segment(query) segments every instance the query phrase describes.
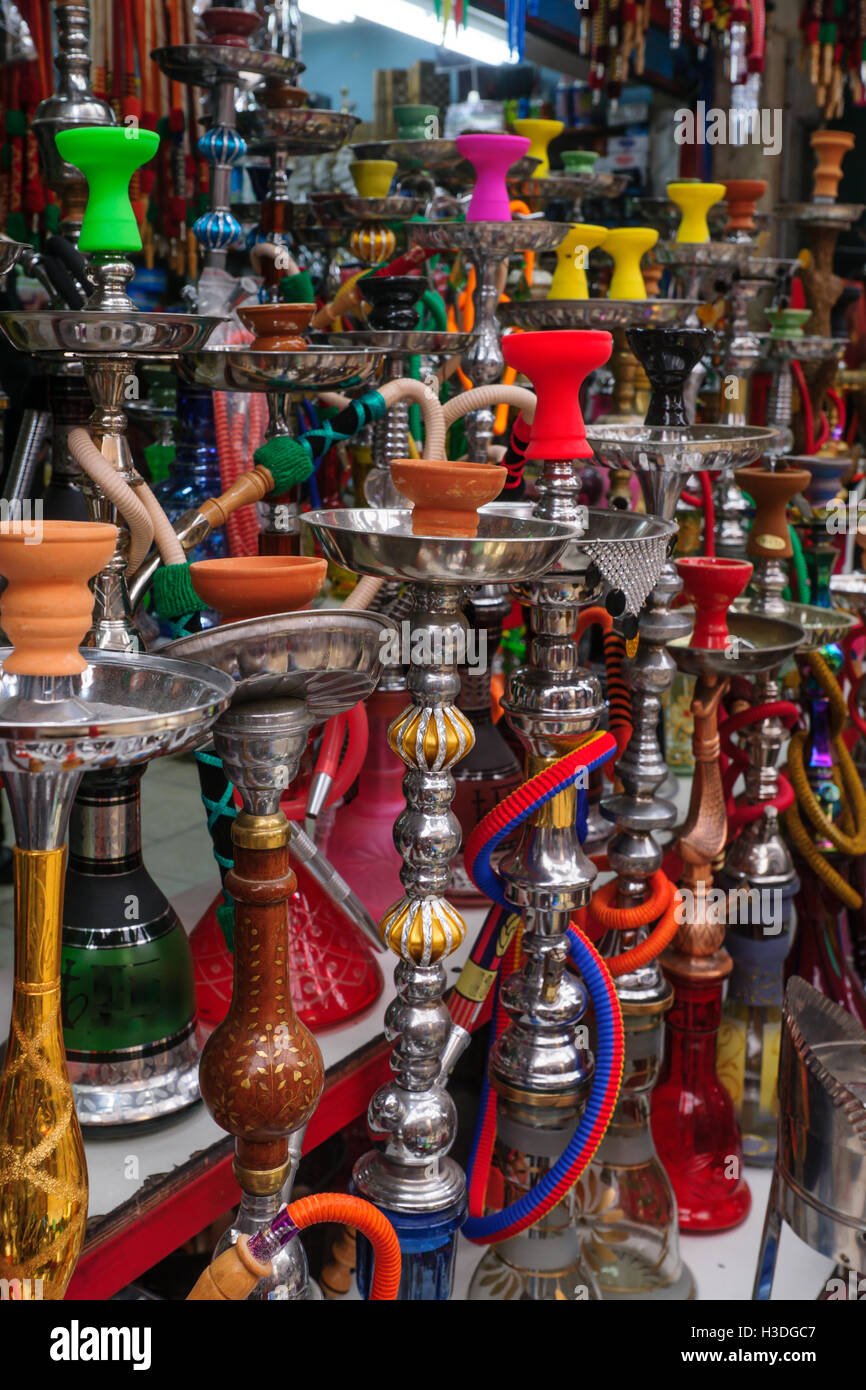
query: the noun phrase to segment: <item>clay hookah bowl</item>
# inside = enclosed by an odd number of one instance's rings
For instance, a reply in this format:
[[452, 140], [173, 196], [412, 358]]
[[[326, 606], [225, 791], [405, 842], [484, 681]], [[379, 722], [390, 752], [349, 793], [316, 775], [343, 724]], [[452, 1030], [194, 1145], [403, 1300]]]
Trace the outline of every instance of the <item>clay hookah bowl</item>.
[[270, 556], [266, 555], [197, 561], [190, 566], [190, 576], [197, 593], [211, 607], [220, 613], [222, 622], [233, 622], [272, 614], [287, 613], [307, 608], [324, 583], [327, 571], [327, 561], [299, 556]]
[[251, 352], [293, 352], [306, 350], [309, 345], [304, 335], [310, 324], [316, 309], [315, 304], [263, 304], [242, 307], [237, 310], [238, 316], [244, 327], [254, 334], [254, 340], [250, 347]]
[[503, 489], [508, 476], [506, 468], [460, 462], [396, 459], [390, 463], [391, 478], [398, 491], [412, 503], [412, 534], [416, 536], [447, 537], [473, 537], [477, 535], [479, 522], [478, 508], [494, 500]]
[[201, 13], [200, 18], [208, 34], [210, 44], [239, 48], [248, 48], [251, 35], [260, 27], [262, 17], [254, 12], [227, 7], [212, 7]]
[[299, 108], [307, 103], [310, 94], [304, 89], [281, 81], [270, 80], [258, 87], [254, 93], [257, 104], [268, 110], [286, 110]]
[[780, 596], [787, 583], [787, 576], [781, 562], [789, 560], [793, 553], [787, 517], [787, 508], [792, 498], [803, 491], [811, 483], [811, 474], [804, 469], [785, 469], [771, 472], [756, 466], [735, 470], [734, 481], [753, 501], [756, 509], [746, 544], [746, 552], [756, 563], [754, 594], [749, 603], [752, 611], [783, 616], [790, 612], [790, 605]]
[[756, 233], [755, 210], [756, 204], [767, 191], [768, 183], [764, 180], [740, 179], [725, 180], [726, 199], [728, 214], [728, 220], [725, 229], [726, 238], [730, 240], [745, 240], [750, 242]]

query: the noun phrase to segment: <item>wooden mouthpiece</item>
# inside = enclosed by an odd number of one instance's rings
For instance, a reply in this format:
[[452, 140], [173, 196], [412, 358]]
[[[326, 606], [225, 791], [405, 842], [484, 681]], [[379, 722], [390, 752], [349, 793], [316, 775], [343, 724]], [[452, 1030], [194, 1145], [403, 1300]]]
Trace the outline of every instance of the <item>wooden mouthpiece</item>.
[[236, 1245], [219, 1255], [202, 1274], [187, 1297], [187, 1301], [243, 1301], [260, 1280], [271, 1275], [272, 1264], [259, 1262], [249, 1251], [247, 1235], [241, 1235]]

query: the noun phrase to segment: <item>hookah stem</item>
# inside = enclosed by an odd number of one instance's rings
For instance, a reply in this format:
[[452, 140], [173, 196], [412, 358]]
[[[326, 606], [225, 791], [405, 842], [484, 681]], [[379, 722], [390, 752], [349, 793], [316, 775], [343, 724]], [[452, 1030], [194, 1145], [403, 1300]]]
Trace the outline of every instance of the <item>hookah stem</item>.
[[794, 801], [794, 792], [789, 780], [780, 770], [777, 774], [780, 788], [775, 797], [748, 805], [738, 805], [733, 798], [733, 788], [740, 774], [749, 766], [749, 759], [739, 745], [733, 742], [733, 735], [743, 729], [771, 718], [779, 719], [789, 731], [800, 721], [800, 708], [791, 701], [777, 700], [750, 707], [726, 718], [719, 728], [722, 752], [729, 758], [729, 765], [723, 774], [723, 785], [729, 829], [729, 833], [752, 821], [760, 818], [768, 807], [774, 807], [781, 815]]
[[[462, 1230], [468, 1239], [482, 1243], [495, 1243], [509, 1238], [537, 1222], [560, 1201], [586, 1168], [603, 1136], [615, 1106], [621, 1079], [624, 1054], [624, 1029], [615, 987], [602, 958], [581, 934], [573, 932], [570, 947], [590, 990], [598, 1025], [598, 1064], [589, 1101], [565, 1151], [535, 1187], [502, 1211], [486, 1216], [473, 1212]], [[564, 788], [602, 765], [615, 751], [616, 743], [611, 734], [603, 731], [590, 734], [578, 748], [516, 789], [478, 825], [467, 843], [465, 858], [467, 870], [480, 889], [503, 907], [507, 906], [501, 879], [491, 867], [489, 854], [498, 842], [509, 832]], [[481, 1145], [487, 1169], [492, 1151], [491, 1128], [495, 1129], [496, 1093], [488, 1087], [476, 1134], [476, 1146]], [[486, 1189], [486, 1174], [476, 1175], [475, 1151], [470, 1166], [470, 1190], [476, 1197]]]

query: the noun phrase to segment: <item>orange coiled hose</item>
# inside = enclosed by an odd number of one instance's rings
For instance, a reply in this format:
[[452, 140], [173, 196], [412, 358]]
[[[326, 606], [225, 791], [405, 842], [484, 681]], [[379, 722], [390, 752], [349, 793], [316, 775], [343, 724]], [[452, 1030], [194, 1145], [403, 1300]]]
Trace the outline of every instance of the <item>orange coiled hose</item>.
[[579, 614], [576, 636], [578, 642], [588, 627], [597, 625], [602, 629], [607, 689], [610, 713], [609, 726], [617, 741], [616, 759], [612, 760], [603, 767], [603, 774], [612, 783], [616, 778], [615, 764], [624, 752], [630, 739], [632, 729], [630, 692], [622, 674], [622, 664], [625, 654], [625, 640], [612, 630], [613, 618], [607, 610], [600, 606], [592, 606]]
[[379, 1210], [363, 1199], [346, 1194], [326, 1193], [307, 1196], [290, 1203], [286, 1213], [300, 1230], [316, 1224], [333, 1223], [349, 1225], [362, 1233], [371, 1243], [375, 1258], [374, 1272], [369, 1301], [396, 1301], [398, 1293], [401, 1275], [401, 1254], [398, 1238], [390, 1222]]
[[646, 925], [658, 916], [659, 921], [646, 940], [628, 950], [606, 960], [607, 967], [613, 977], [629, 973], [647, 964], [661, 954], [673, 940], [678, 930], [678, 908], [682, 900], [674, 885], [660, 868], [650, 879], [650, 896], [642, 903], [632, 908], [619, 909], [613, 905], [619, 883], [615, 879], [596, 890], [588, 909], [590, 919], [604, 930], [614, 929], [624, 931]]

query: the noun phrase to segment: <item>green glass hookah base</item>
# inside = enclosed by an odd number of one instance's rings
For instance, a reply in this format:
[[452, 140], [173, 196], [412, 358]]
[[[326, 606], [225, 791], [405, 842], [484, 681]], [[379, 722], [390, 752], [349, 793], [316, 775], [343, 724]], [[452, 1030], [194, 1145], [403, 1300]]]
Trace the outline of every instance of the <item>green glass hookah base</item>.
[[129, 196], [130, 180], [137, 170], [155, 155], [159, 145], [159, 135], [136, 126], [100, 126], [59, 131], [54, 138], [62, 158], [80, 170], [88, 181], [88, 198], [78, 248], [85, 253], [134, 253], [141, 250], [142, 244]]
[[179, 921], [163, 935], [134, 945], [87, 950], [64, 942], [62, 950], [61, 990], [64, 1043], [70, 1059], [81, 1061], [131, 1049], [159, 1050], [187, 1032], [196, 1010], [193, 968], [188, 938]]

